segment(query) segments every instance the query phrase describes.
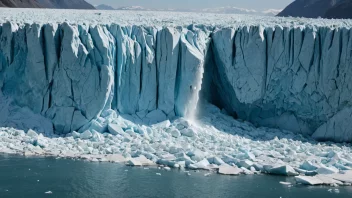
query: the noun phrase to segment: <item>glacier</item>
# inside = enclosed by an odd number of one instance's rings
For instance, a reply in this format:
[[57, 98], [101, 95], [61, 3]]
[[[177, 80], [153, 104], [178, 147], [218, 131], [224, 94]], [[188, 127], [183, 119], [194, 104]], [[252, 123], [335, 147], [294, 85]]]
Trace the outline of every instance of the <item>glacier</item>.
[[150, 124], [179, 116], [186, 117], [194, 113], [199, 99], [204, 99], [224, 109], [236, 118], [249, 121], [257, 125], [283, 129], [313, 137], [319, 140], [329, 140], [339, 142], [352, 142], [352, 134], [348, 129], [352, 119], [350, 66], [352, 62], [352, 32], [348, 20], [336, 23], [326, 20], [315, 25], [301, 25], [289, 24], [289, 18], [275, 24], [258, 24], [233, 22], [231, 27], [223, 27], [215, 25], [163, 26], [144, 25], [94, 24], [44, 23], [17, 23], [13, 21], [1, 23], [1, 48], [0, 87], [4, 96], [12, 98], [19, 107], [27, 107], [37, 114], [41, 114], [52, 121], [56, 133], [63, 134], [87, 129], [92, 121], [111, 109], [116, 110], [120, 114], [142, 123]]
[[[41, 154], [46, 153], [68, 156], [114, 154], [123, 154], [123, 158], [144, 156], [148, 159], [131, 160], [132, 164], [148, 164], [154, 162], [172, 167], [182, 165], [182, 160], [188, 168], [228, 165], [237, 165], [245, 173], [260, 171], [274, 174], [295, 175], [302, 172], [308, 175], [317, 169], [349, 171], [352, 167], [351, 148], [340, 144], [318, 143], [314, 140], [352, 143], [351, 125], [352, 121], [352, 66], [352, 20], [336, 20], [263, 17], [239, 15], [200, 14], [188, 13], [186, 17], [168, 13], [136, 12], [113, 12], [87, 11], [43, 10], [39, 12], [29, 9], [1, 9], [0, 18], [0, 123], [1, 150]], [[300, 166], [304, 163], [315, 163], [315, 170]], [[222, 167], [227, 173], [232, 168]], [[53, 150], [60, 147], [60, 152]]]

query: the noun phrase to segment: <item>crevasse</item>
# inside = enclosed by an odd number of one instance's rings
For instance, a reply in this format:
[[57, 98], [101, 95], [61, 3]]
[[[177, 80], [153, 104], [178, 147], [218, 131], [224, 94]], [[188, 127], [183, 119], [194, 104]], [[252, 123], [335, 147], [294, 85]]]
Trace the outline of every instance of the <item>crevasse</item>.
[[[195, 25], [184, 27], [121, 26], [116, 24], [104, 25], [75, 25], [66, 23], [54, 24], [17, 24], [8, 22], [0, 24], [0, 112], [4, 112], [0, 121], [1, 126], [13, 126], [21, 128], [32, 128], [36, 126], [42, 130], [53, 130], [59, 134], [86, 130], [100, 118], [115, 110], [126, 117], [146, 124], [150, 124], [177, 116], [192, 117], [200, 99], [208, 101], [226, 110], [234, 117], [249, 121], [259, 126], [274, 127], [308, 135], [320, 140], [331, 140], [339, 142], [352, 142], [352, 136], [352, 53], [352, 30], [340, 27], [282, 27], [242, 26], [229, 28]], [[18, 121], [29, 117], [36, 117], [31, 114], [45, 117], [43, 126], [35, 119], [39, 124]], [[15, 106], [29, 108], [27, 114], [18, 113], [24, 109], [12, 107]]]

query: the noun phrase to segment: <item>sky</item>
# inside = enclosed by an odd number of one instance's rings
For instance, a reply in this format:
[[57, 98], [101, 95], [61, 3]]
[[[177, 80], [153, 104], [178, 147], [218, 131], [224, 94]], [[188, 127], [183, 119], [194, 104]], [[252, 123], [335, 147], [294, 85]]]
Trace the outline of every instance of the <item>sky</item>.
[[227, 6], [231, 6], [257, 10], [274, 9], [282, 9], [295, 0], [85, 0], [93, 5], [106, 4], [116, 8], [118, 7], [131, 6], [141, 6], [147, 8], [156, 8], [158, 9], [163, 8], [182, 9], [189, 8], [187, 9], [204, 8], [218, 7]]

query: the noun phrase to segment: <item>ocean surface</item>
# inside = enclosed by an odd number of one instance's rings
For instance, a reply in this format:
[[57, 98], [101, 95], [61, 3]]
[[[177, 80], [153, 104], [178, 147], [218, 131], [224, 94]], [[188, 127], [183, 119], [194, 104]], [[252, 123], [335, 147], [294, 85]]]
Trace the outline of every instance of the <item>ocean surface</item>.
[[201, 172], [190, 171], [190, 176], [183, 171], [175, 170], [167, 171], [154, 168], [145, 168], [127, 167], [120, 164], [89, 162], [76, 160], [33, 157], [27, 158], [22, 156], [4, 155], [0, 155], [0, 198], [13, 197], [66, 197], [87, 197], [91, 198], [96, 197], [148, 197], [152, 198], [161, 197], [213, 197], [252, 198], [259, 197], [264, 198], [268, 197], [279, 198], [302, 198], [309, 197], [311, 198], [352, 197], [352, 187], [338, 187], [308, 186], [294, 185], [290, 187], [286, 185], [280, 184], [280, 182], [288, 182], [295, 183], [293, 178], [266, 175], [234, 176], [221, 176], [214, 173], [208, 176], [204, 175], [209, 172]]

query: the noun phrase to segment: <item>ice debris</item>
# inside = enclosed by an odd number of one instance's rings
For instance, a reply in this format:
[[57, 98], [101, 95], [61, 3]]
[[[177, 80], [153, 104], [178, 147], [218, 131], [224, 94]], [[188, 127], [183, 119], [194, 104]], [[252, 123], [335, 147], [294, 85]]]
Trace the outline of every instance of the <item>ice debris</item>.
[[221, 165], [220, 167], [219, 165], [218, 173], [224, 175], [238, 175], [244, 172], [243, 171], [243, 170], [237, 167], [232, 166], [228, 165]]
[[[165, 171], [170, 168], [198, 170], [202, 169], [228, 175], [251, 174], [264, 173], [291, 176], [301, 175], [297, 177], [299, 183], [315, 185], [347, 185], [352, 182], [351, 173], [348, 169], [352, 168], [351, 148], [342, 144], [319, 143], [311, 139], [300, 136], [288, 131], [266, 128], [257, 128], [248, 123], [235, 120], [228, 115], [224, 114], [216, 107], [210, 104], [204, 104], [207, 111], [203, 111], [198, 120], [192, 124], [185, 122], [182, 118], [149, 126], [132, 123], [118, 115], [115, 122], [125, 123], [124, 127], [114, 124], [109, 124], [104, 133], [99, 133], [93, 129], [89, 129], [83, 133], [75, 132], [65, 135], [52, 134], [49, 136], [38, 133], [33, 130], [24, 131], [11, 128], [0, 128], [0, 152], [15, 153], [27, 155], [40, 155], [71, 158], [100, 162], [124, 163], [131, 166], [162, 166]], [[197, 137], [182, 136], [175, 138], [170, 133], [170, 129], [181, 128], [181, 122], [183, 129], [191, 129], [197, 132]], [[112, 128], [119, 132], [111, 135]], [[257, 134], [254, 138], [245, 134]], [[269, 134], [271, 139], [264, 135]]]

